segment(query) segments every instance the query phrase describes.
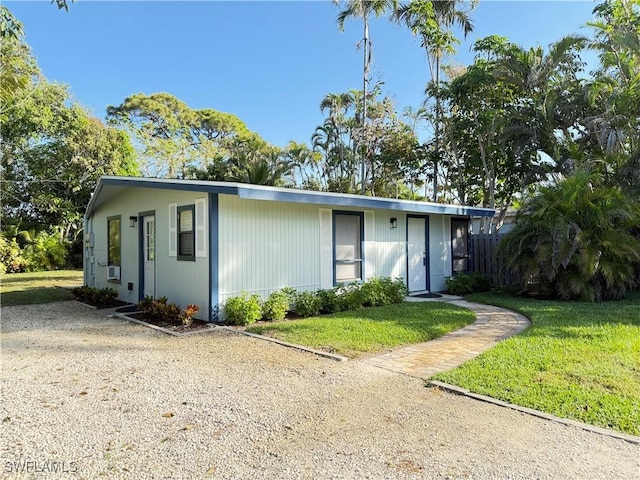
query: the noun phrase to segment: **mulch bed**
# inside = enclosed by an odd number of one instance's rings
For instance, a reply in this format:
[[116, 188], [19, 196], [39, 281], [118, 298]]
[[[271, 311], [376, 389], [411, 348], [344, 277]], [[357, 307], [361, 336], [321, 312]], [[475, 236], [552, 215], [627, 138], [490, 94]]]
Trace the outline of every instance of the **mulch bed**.
[[120, 300], [114, 300], [106, 304], [95, 303], [85, 299], [81, 299], [75, 296], [74, 299], [80, 302], [94, 307], [98, 310], [124, 306], [130, 304]]
[[211, 328], [211, 323], [196, 319], [195, 318], [190, 326], [186, 326], [180, 323], [170, 322], [153, 316], [146, 313], [139, 312], [135, 313], [127, 313], [126, 316], [172, 331], [178, 333], [186, 333]]

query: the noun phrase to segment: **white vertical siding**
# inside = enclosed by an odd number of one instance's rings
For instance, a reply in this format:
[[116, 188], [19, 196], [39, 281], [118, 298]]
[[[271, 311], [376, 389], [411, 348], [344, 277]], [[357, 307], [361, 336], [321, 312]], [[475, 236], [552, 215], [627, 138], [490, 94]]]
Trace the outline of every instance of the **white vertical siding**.
[[264, 201], [247, 200], [228, 195], [219, 195], [219, 269], [220, 303], [223, 304], [227, 298], [237, 295], [243, 290], [249, 293], [257, 294], [264, 298], [271, 292], [284, 287], [292, 287], [298, 290], [316, 290], [321, 288], [320, 267], [320, 215], [318, 206]]
[[[108, 287], [117, 289], [119, 299], [133, 303], [137, 302], [140, 283], [139, 275], [138, 240], [139, 225], [134, 228], [129, 227], [129, 217], [148, 211], [155, 211], [156, 225], [156, 296], [167, 296], [169, 300], [182, 306], [192, 303], [199, 305], [200, 311], [198, 318], [208, 319], [209, 305], [209, 257], [199, 257], [194, 261], [178, 261], [176, 256], [170, 257], [170, 204], [174, 203], [178, 206], [195, 204], [197, 198], [202, 198], [205, 194], [201, 193], [154, 189], [128, 188], [96, 210], [92, 216], [94, 239], [94, 256], [95, 286], [99, 288]], [[106, 281], [107, 247], [107, 217], [121, 215], [121, 284]], [[133, 283], [133, 290], [128, 292], [127, 287], [128, 282]], [[208, 232], [204, 236], [204, 242], [208, 242]]]
[[451, 276], [451, 225], [449, 216], [435, 215], [429, 215], [429, 231], [430, 273], [430, 287], [432, 292], [437, 292], [446, 290], [446, 278]]
[[320, 284], [322, 289], [330, 289], [333, 285], [333, 249], [332, 226], [332, 213], [330, 209], [319, 208], [320, 236], [319, 243], [320, 241]]
[[[373, 259], [374, 271], [372, 276], [379, 277], [384, 277], [401, 278], [406, 281], [406, 215], [402, 213], [386, 210], [374, 210], [375, 226], [375, 246], [373, 249]], [[391, 228], [390, 218], [397, 218], [397, 228]]]
[[364, 211], [364, 269], [363, 276], [364, 280], [368, 280], [376, 276], [377, 251], [376, 246], [376, 240], [375, 215], [373, 211]]

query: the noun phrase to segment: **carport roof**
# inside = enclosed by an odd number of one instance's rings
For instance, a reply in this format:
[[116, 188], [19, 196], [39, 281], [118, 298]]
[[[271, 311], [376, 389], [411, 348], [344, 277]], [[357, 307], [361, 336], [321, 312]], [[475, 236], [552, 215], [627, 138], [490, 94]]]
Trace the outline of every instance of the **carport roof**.
[[235, 195], [244, 199], [312, 204], [343, 208], [384, 209], [412, 213], [492, 217], [495, 213], [494, 209], [486, 208], [374, 197], [358, 195], [302, 190], [247, 184], [212, 181], [132, 177], [102, 176], [87, 206], [86, 217], [92, 214], [98, 207], [128, 188], [143, 188], [188, 191]]

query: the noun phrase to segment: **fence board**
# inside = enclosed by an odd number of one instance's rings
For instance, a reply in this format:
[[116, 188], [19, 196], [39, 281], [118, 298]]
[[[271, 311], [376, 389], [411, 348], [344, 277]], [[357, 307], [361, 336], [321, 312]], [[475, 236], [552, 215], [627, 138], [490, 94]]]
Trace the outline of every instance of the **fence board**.
[[481, 273], [487, 276], [495, 286], [511, 286], [520, 284], [521, 280], [519, 276], [508, 271], [505, 267], [505, 258], [497, 253], [497, 247], [499, 242], [503, 235], [497, 234], [475, 234], [471, 236], [472, 258], [472, 271]]

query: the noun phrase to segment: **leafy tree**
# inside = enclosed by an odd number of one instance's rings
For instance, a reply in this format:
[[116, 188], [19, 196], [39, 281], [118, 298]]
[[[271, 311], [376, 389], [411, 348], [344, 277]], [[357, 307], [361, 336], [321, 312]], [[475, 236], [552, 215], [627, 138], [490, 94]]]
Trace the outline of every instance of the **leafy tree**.
[[[132, 148], [125, 133], [106, 126], [73, 100], [64, 85], [48, 83], [39, 70], [26, 44], [16, 39], [2, 41], [3, 68], [22, 73], [25, 81], [6, 96], [0, 114], [0, 134], [2, 138], [0, 172], [3, 192], [2, 215], [3, 232], [9, 225], [19, 225], [24, 230], [36, 229], [36, 233], [54, 227], [61, 243], [77, 240], [82, 228], [83, 213], [99, 177], [106, 174], [137, 174], [138, 170]], [[77, 241], [74, 248], [81, 248]]]
[[640, 0], [607, 0], [594, 8], [595, 20], [586, 24], [595, 32], [588, 46], [599, 54], [599, 66], [593, 73], [593, 78], [586, 83], [585, 90], [588, 101], [589, 113], [584, 120], [586, 133], [580, 140], [580, 145], [589, 151], [588, 159], [592, 162], [596, 160], [603, 174], [607, 176], [612, 183], [620, 185], [637, 198], [640, 198], [640, 116], [637, 109], [640, 104]]
[[294, 161], [297, 170], [303, 172], [305, 186], [328, 191], [351, 193], [358, 191], [358, 177], [356, 173], [356, 152], [366, 160], [365, 177], [359, 181], [372, 195], [401, 198], [415, 198], [414, 187], [422, 182], [419, 177], [423, 173], [424, 157], [413, 128], [397, 116], [392, 101], [387, 97], [381, 98], [381, 84], [376, 84], [369, 93], [368, 110], [368, 123], [365, 128], [358, 120], [362, 115], [362, 91], [353, 90], [348, 92], [328, 94], [321, 102], [321, 109], [327, 116], [323, 124], [317, 127], [312, 137], [312, 148], [316, 155], [310, 155], [308, 151], [298, 150], [298, 154], [304, 152], [305, 162]]
[[11, 39], [18, 40], [24, 36], [24, 32], [22, 23], [16, 19], [6, 6], [0, 4], [0, 37], [3, 42]]
[[575, 151], [572, 144], [577, 133], [583, 129], [580, 118], [584, 113], [584, 102], [580, 102], [581, 81], [576, 77], [582, 66], [576, 50], [583, 43], [583, 39], [567, 37], [552, 45], [547, 52], [539, 47], [528, 49], [512, 44], [505, 37], [491, 36], [475, 42], [474, 49], [476, 56], [474, 63], [441, 88], [442, 103], [446, 107], [443, 118], [444, 132], [443, 150], [448, 168], [444, 192], [449, 184], [455, 198], [462, 203], [479, 203], [487, 207], [501, 209], [497, 224], [515, 199], [524, 194], [551, 172], [565, 169]]
[[513, 229], [504, 236], [498, 248], [506, 255], [508, 268], [522, 274], [525, 281], [525, 288], [533, 289], [543, 294], [564, 299], [579, 299], [596, 302], [624, 297], [626, 290], [634, 285], [634, 264], [640, 263], [640, 241], [629, 233], [632, 228], [640, 226], [640, 207], [619, 189], [603, 185], [602, 176], [585, 171], [579, 171], [551, 186], [541, 188], [538, 193], [526, 201], [519, 213]]
[[275, 186], [290, 186], [293, 182], [293, 175], [294, 163], [288, 157], [285, 151], [273, 146], [256, 136], [251, 136], [242, 141], [235, 139], [233, 148], [228, 155], [218, 154], [210, 159], [205, 167], [189, 167], [185, 172], [185, 177], [202, 180], [219, 181], [226, 181]]
[[[395, 10], [392, 17], [397, 23], [403, 23], [410, 29], [412, 33], [420, 38], [422, 47], [426, 50], [435, 101], [434, 130], [434, 154], [432, 159], [433, 165], [433, 200], [438, 201], [438, 173], [440, 158], [441, 98], [439, 94], [440, 84], [440, 66], [442, 57], [456, 53], [454, 46], [460, 43], [449, 29], [455, 24], [459, 25], [463, 30], [465, 36], [473, 30], [473, 25], [467, 8], [460, 8], [460, 4], [465, 3], [458, 0], [441, 0], [437, 1], [425, 0], [416, 0], [408, 3], [399, 5]], [[470, 9], [474, 9], [478, 1], [474, 0], [469, 5]]]
[[209, 109], [193, 110], [180, 100], [167, 93], [158, 93], [150, 95], [136, 94], [129, 97], [119, 106], [108, 106], [107, 116], [110, 123], [123, 128], [137, 138], [140, 148], [140, 155], [144, 159], [143, 172], [146, 176], [176, 178], [185, 176], [190, 167], [202, 168], [207, 166], [207, 162], [218, 157], [232, 156], [236, 147], [243, 142], [255, 138], [263, 142], [255, 133], [249, 131], [244, 123], [234, 115]]

